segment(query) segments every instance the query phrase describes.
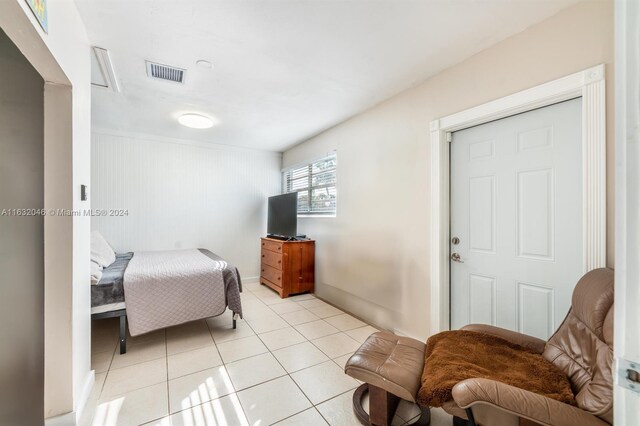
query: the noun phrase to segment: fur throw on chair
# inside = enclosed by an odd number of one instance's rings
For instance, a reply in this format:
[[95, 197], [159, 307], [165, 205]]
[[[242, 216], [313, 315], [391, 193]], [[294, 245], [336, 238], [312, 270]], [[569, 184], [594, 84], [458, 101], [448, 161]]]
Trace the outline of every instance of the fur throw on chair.
[[425, 364], [417, 399], [421, 406], [440, 407], [446, 402], [452, 400], [452, 389], [458, 382], [471, 378], [486, 378], [501, 382], [569, 404], [577, 405], [568, 379], [563, 373], [540, 355], [496, 336], [471, 331], [455, 330], [442, 332], [429, 338], [427, 342], [425, 354]]

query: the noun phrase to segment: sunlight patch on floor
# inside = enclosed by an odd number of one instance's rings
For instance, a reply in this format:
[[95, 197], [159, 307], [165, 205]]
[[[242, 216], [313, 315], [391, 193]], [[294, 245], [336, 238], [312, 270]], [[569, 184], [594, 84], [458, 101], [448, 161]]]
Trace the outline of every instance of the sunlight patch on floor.
[[118, 417], [123, 404], [125, 399], [124, 397], [121, 397], [108, 402], [106, 402], [101, 404], [97, 407], [95, 416], [93, 422], [94, 425], [109, 426], [118, 426]]

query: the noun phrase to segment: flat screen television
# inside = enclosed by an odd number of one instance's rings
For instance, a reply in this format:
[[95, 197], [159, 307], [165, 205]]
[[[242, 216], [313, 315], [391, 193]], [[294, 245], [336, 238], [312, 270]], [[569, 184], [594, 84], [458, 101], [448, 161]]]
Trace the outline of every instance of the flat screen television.
[[297, 192], [268, 197], [268, 219], [267, 232], [268, 236], [288, 238], [295, 238], [297, 235], [297, 212], [298, 196]]

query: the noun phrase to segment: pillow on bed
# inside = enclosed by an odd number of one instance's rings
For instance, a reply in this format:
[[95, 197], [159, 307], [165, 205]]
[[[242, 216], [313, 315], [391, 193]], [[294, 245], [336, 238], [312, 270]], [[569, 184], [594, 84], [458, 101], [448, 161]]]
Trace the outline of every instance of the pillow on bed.
[[103, 275], [102, 268], [100, 265], [93, 261], [91, 261], [91, 284], [93, 285], [98, 283]]
[[112, 264], [115, 260], [115, 253], [111, 247], [99, 232], [93, 231], [91, 234], [91, 261], [97, 263], [100, 267], [105, 268]]

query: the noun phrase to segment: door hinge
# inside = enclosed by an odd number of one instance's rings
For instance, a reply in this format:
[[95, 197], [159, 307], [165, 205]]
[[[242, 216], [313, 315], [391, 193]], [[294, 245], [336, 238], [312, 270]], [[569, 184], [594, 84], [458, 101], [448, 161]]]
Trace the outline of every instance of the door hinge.
[[616, 381], [618, 385], [635, 392], [640, 393], [640, 363], [634, 362], [620, 358], [616, 358], [617, 370]]
[[452, 142], [452, 134], [451, 132], [447, 132], [446, 135], [446, 141], [450, 143]]

